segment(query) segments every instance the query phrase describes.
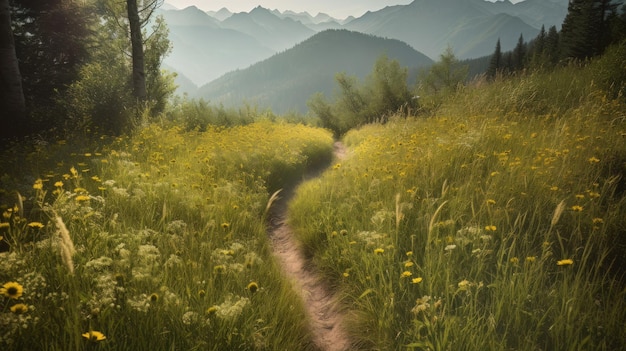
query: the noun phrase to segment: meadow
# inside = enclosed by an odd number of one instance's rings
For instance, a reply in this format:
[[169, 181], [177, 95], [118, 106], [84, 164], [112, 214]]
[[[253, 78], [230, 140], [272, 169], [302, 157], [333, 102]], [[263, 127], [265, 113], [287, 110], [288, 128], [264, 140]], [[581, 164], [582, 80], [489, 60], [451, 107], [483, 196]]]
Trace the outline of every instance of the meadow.
[[[626, 167], [626, 113], [623, 96], [611, 97], [602, 87], [598, 68], [607, 62], [584, 67], [574, 65], [548, 73], [537, 72], [490, 83], [478, 82], [439, 107], [435, 115], [427, 118], [397, 117], [386, 125], [371, 125], [349, 131], [343, 138], [351, 153], [347, 160], [333, 165], [321, 178], [301, 186], [291, 204], [289, 219], [307, 254], [338, 291], [347, 315], [346, 324], [358, 350], [623, 350], [626, 343], [626, 292], [624, 283], [626, 242], [626, 205], [624, 171]], [[311, 212], [317, 215], [315, 221], [310, 220]]]
[[10, 250], [0, 253], [0, 344], [4, 350], [259, 350], [263, 349], [304, 350], [313, 349], [302, 304], [277, 266], [268, 245], [265, 218], [270, 194], [285, 182], [301, 178], [306, 169], [330, 161], [333, 141], [330, 132], [317, 128], [258, 120], [251, 124], [229, 128], [210, 127], [204, 132], [183, 131], [177, 126], [153, 124], [128, 137], [104, 138], [97, 149], [78, 150], [71, 142], [62, 140], [50, 145], [40, 145], [8, 166], [19, 167], [22, 178], [4, 178], [3, 199], [15, 201], [4, 205], [0, 234]]
[[534, 72], [492, 82], [474, 82], [423, 116], [393, 116], [387, 124], [372, 124], [348, 131], [341, 139], [349, 150], [346, 160], [332, 160], [333, 133], [307, 125], [257, 118], [244, 125], [205, 126], [197, 112], [188, 124], [157, 120], [121, 137], [103, 136], [94, 143], [66, 140], [14, 144], [2, 152], [0, 182], [0, 237], [0, 348], [13, 350], [315, 350], [302, 302], [272, 256], [267, 235], [268, 210], [273, 192], [301, 180], [307, 170], [331, 164], [321, 176], [301, 184], [289, 205], [288, 223], [322, 278], [337, 292], [345, 317], [344, 323], [355, 350], [621, 350], [626, 344], [626, 291], [625, 287], [626, 219], [626, 110], [623, 96], [608, 91], [602, 70], [611, 63], [602, 62], [585, 66], [572, 65], [549, 72]]

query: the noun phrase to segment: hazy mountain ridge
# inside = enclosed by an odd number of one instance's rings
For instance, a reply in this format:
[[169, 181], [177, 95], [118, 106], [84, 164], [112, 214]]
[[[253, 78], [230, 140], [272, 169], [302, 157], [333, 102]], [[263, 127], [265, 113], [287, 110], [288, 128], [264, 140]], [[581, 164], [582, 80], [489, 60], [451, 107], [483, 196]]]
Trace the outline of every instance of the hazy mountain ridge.
[[520, 34], [527, 40], [534, 38], [540, 29], [539, 21], [547, 21], [546, 28], [552, 25], [560, 26], [567, 10], [567, 0], [527, 0], [514, 4], [507, 0], [493, 3], [485, 0], [414, 0], [411, 4], [390, 6], [377, 11], [368, 12], [358, 18], [336, 19], [324, 13], [313, 16], [306, 12], [269, 10], [259, 6], [249, 12], [233, 13], [224, 8], [216, 12], [204, 12], [193, 6], [182, 10], [161, 10], [170, 28], [170, 38], [174, 47], [172, 54], [165, 59], [165, 63], [200, 86], [221, 76], [227, 72], [248, 67], [277, 53], [288, 49], [319, 32], [329, 29], [344, 29], [404, 41], [416, 50], [436, 59], [449, 44], [460, 59], [489, 55], [493, 51], [496, 41], [500, 38], [503, 50], [509, 50], [514, 47]]
[[390, 58], [398, 60], [403, 66], [416, 68], [431, 65], [433, 60], [415, 50], [405, 43], [394, 39], [387, 39], [345, 30], [328, 30], [319, 33], [286, 51], [275, 55], [246, 69], [231, 72], [208, 84], [199, 88], [197, 96], [227, 106], [237, 106], [244, 102], [255, 104], [263, 108], [270, 107], [276, 114], [291, 111], [306, 112], [306, 100], [317, 91], [331, 94], [335, 85], [335, 73], [342, 72], [362, 78], [369, 74], [376, 60], [384, 53]]

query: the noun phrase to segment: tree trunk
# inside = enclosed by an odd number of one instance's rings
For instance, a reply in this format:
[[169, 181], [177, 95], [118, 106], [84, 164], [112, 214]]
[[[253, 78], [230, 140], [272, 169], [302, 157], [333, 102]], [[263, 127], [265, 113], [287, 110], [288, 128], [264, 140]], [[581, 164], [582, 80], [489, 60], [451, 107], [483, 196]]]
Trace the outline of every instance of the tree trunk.
[[11, 24], [9, 0], [0, 0], [0, 114], [3, 118], [0, 122], [2, 131], [0, 137], [11, 137], [22, 131], [20, 127], [24, 125], [25, 113], [25, 100], [22, 87], [22, 80], [16, 55], [15, 46]]
[[132, 70], [133, 92], [135, 96], [139, 101], [143, 101], [147, 100], [147, 96], [144, 59], [143, 44], [141, 29], [141, 25], [138, 11], [137, 0], [127, 0], [127, 7], [130, 30], [132, 53]]

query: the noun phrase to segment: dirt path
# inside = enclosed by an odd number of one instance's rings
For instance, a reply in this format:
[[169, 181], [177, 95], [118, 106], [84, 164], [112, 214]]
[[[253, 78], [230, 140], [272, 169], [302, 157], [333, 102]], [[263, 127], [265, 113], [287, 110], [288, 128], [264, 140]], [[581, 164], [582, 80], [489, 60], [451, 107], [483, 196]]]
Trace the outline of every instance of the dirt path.
[[[273, 250], [281, 265], [283, 270], [292, 282], [294, 289], [299, 293], [305, 304], [307, 314], [311, 323], [310, 327], [313, 335], [314, 341], [318, 348], [323, 351], [341, 351], [348, 350], [350, 345], [349, 338], [341, 326], [343, 315], [335, 300], [334, 294], [323, 281], [318, 278], [312, 263], [305, 258], [299, 249], [297, 241], [294, 237], [291, 229], [286, 221], [287, 204], [292, 196], [294, 189], [285, 189], [278, 200], [272, 206], [270, 235]], [[334, 147], [334, 154], [336, 159], [341, 160], [347, 158], [347, 150], [341, 142], [335, 142]], [[311, 171], [311, 177], [319, 176], [323, 169]]]

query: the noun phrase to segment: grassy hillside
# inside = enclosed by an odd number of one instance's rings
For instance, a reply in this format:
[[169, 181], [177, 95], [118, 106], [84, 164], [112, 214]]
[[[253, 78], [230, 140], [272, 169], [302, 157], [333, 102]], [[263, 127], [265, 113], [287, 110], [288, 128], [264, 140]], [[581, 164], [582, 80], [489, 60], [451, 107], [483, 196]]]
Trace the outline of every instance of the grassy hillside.
[[625, 313], [626, 193], [626, 108], [622, 97], [613, 98], [603, 88], [608, 86], [601, 72], [607, 61], [584, 68], [573, 66], [548, 74], [536, 74], [466, 89], [430, 118], [400, 118], [383, 126], [373, 125], [349, 132], [344, 139], [353, 154], [317, 180], [300, 188], [291, 206], [290, 222], [301, 239], [303, 248], [341, 293], [346, 308], [350, 310], [348, 325], [359, 349], [474, 350], [615, 350], [626, 346]]
[[297, 125], [257, 122], [244, 127], [214, 128], [202, 133], [185, 133], [176, 127], [149, 126], [133, 136], [111, 140], [104, 137], [99, 146], [82, 149], [68, 141], [39, 146], [27, 153], [23, 152], [25, 145], [17, 145], [3, 154], [1, 188], [3, 217], [0, 221], [0, 235], [5, 252], [0, 252], [0, 348], [7, 350], [257, 350], [262, 349], [313, 350], [302, 305], [277, 267], [268, 247], [264, 217], [270, 192], [287, 180], [300, 178], [305, 169], [328, 159], [332, 150], [332, 138], [327, 131]]
[[290, 111], [306, 112], [306, 102], [315, 92], [323, 92], [330, 95], [335, 84], [334, 77], [336, 73], [343, 72], [363, 78], [370, 72], [375, 62], [384, 53], [391, 59], [398, 60], [403, 67], [423, 67], [433, 63], [430, 59], [400, 41], [382, 38], [344, 30], [329, 30], [317, 34], [292, 48], [246, 69], [232, 72], [198, 89], [198, 97], [229, 106], [238, 106], [244, 101], [264, 107], [270, 107], [275, 113], [284, 113]]

